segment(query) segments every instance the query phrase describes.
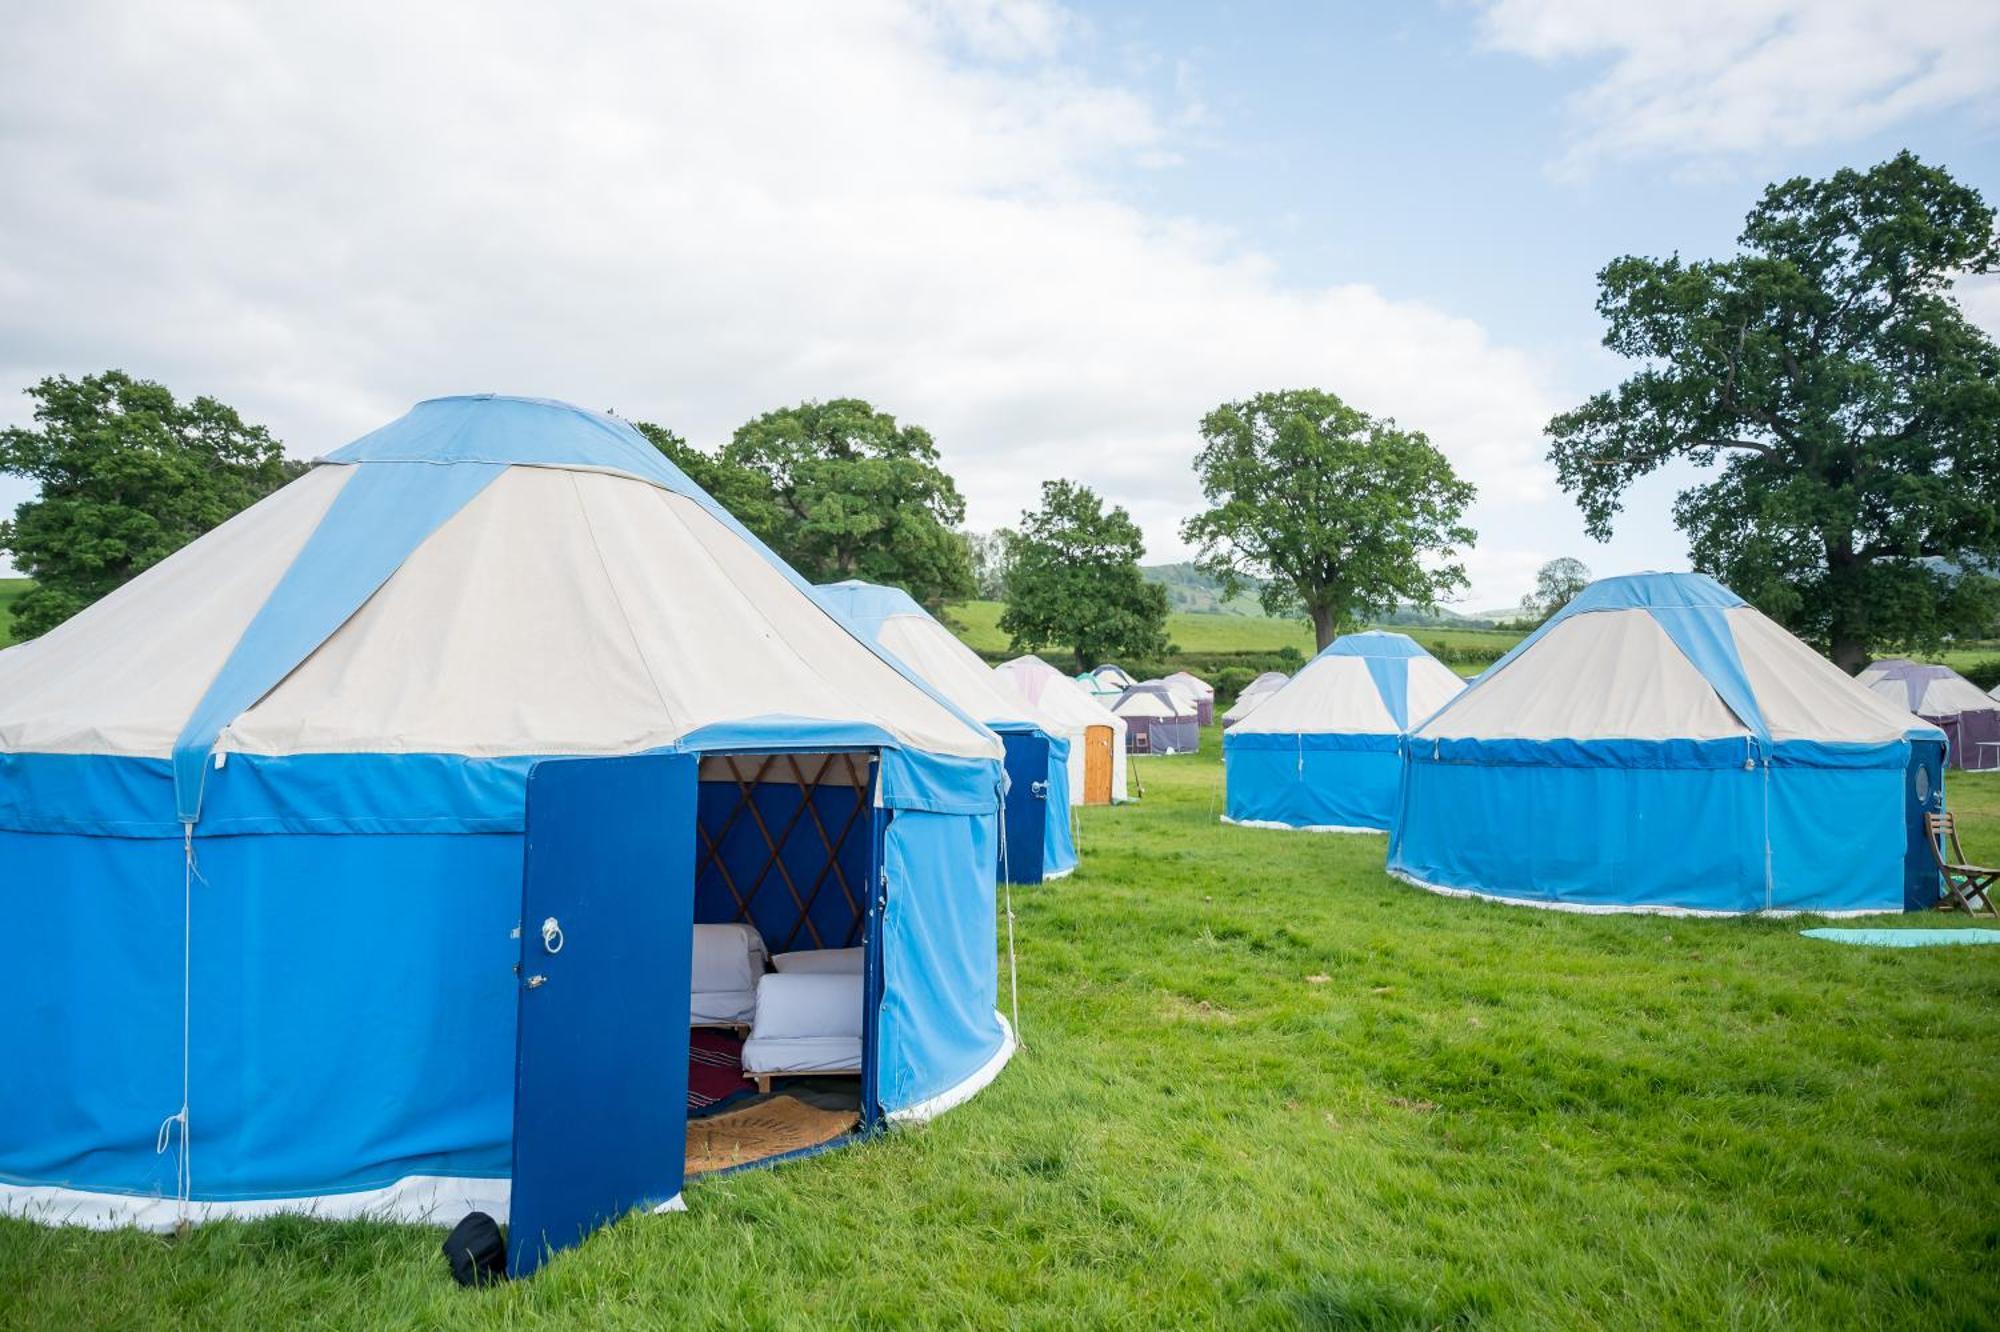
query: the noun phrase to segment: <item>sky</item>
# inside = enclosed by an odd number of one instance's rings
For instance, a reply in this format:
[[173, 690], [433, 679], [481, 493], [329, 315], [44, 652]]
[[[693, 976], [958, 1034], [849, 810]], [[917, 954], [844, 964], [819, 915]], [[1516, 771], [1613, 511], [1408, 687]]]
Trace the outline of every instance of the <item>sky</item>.
[[[1545, 458], [1547, 418], [1616, 383], [1626, 367], [1601, 348], [1593, 274], [1618, 254], [1723, 256], [1766, 183], [1879, 162], [1906, 146], [2000, 201], [2000, 5], [1988, 0], [1690, 0], [1673, 6], [1557, 0], [1168, 5], [1146, 0], [767, 0], [761, 3], [128, 4], [77, 0], [14, 12], [0, 68], [0, 426], [29, 420], [28, 384], [115, 367], [229, 403], [310, 459], [436, 395], [491, 391], [555, 397], [670, 426], [707, 448], [765, 409], [853, 395], [931, 430], [980, 530], [1015, 521], [1047, 477], [1078, 478], [1133, 512], [1155, 561], [1186, 557], [1178, 525], [1201, 504], [1191, 467], [1205, 411], [1264, 390], [1314, 386], [1425, 432], [1479, 488], [1464, 610], [1515, 605], [1544, 560], [1571, 554], [1601, 574], [1686, 566], [1668, 508], [1688, 470], [1641, 484], [1609, 544], [1590, 541]], [[1960, 284], [1973, 317], [2000, 332], [2000, 282]], [[29, 497], [29, 484], [0, 477], [0, 508]]]

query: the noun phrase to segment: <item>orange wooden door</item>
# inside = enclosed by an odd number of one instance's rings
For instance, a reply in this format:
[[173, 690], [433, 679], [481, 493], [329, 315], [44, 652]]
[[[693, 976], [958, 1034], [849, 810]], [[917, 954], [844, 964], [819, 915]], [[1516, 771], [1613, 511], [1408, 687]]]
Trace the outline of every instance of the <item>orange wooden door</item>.
[[1111, 803], [1113, 774], [1113, 728], [1106, 726], [1091, 726], [1086, 728], [1085, 747], [1084, 804], [1089, 805], [1105, 805]]

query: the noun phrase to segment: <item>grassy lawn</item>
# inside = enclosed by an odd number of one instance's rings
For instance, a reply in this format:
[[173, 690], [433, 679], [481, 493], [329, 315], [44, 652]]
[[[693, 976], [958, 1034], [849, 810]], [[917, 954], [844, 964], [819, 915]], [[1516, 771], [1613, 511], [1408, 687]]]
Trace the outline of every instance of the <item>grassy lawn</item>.
[[[1168, 620], [1168, 637], [1181, 653], [1272, 653], [1289, 646], [1308, 658], [1316, 650], [1310, 627], [1303, 621], [1214, 613], [1171, 613]], [[965, 642], [983, 654], [1006, 654], [1009, 637], [997, 627], [1004, 603], [972, 600], [950, 606], [946, 620]], [[1488, 647], [1503, 651], [1517, 641], [1520, 635], [1497, 630], [1404, 628], [1398, 628], [1433, 650], [1442, 645]], [[1066, 653], [1048, 653], [1050, 661], [1067, 669], [1072, 665]]]
[[[692, 1186], [686, 1216], [629, 1219], [522, 1286], [469, 1294], [449, 1285], [432, 1229], [291, 1221], [206, 1226], [186, 1240], [0, 1225], [0, 1324], [73, 1328], [309, 1324], [333, 1326], [1164, 1326], [1990, 1326], [2000, 1302], [1999, 949], [1868, 950], [1799, 939], [1802, 922], [1579, 917], [1428, 896], [1386, 878], [1381, 840], [1223, 828], [1214, 733], [1202, 758], [1142, 760], [1143, 804], [1083, 813], [1084, 868], [1069, 881], [1017, 894], [1025, 1050], [991, 1089], [934, 1124], [804, 1162]], [[1975, 853], [2000, 857], [2000, 779], [1952, 779]]]

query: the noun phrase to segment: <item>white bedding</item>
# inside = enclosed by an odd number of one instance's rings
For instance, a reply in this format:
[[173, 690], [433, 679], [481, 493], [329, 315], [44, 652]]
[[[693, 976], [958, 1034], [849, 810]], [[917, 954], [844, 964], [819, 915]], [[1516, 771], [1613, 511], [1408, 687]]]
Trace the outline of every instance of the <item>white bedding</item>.
[[800, 950], [772, 955], [771, 965], [778, 972], [790, 974], [860, 974], [863, 969], [863, 949], [857, 947], [849, 948]]
[[757, 987], [766, 970], [766, 946], [755, 928], [746, 924], [695, 924], [691, 976], [691, 1026], [740, 1026], [750, 1024], [757, 1010]]
[[756, 997], [754, 1026], [742, 1050], [743, 1069], [752, 1076], [783, 1074], [859, 1071], [862, 1061], [863, 977], [858, 973], [820, 973], [776, 972], [763, 977]]

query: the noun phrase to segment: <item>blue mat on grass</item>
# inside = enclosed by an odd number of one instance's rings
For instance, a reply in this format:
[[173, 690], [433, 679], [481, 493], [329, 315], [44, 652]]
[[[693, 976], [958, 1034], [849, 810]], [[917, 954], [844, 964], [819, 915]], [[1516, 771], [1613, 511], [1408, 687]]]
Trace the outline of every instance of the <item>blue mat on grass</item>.
[[1941, 929], [1872, 929], [1821, 928], [1801, 931], [1804, 937], [1827, 940], [1839, 943], [1907, 948], [1913, 947], [1988, 944], [2000, 944], [2000, 930], [1975, 928]]

